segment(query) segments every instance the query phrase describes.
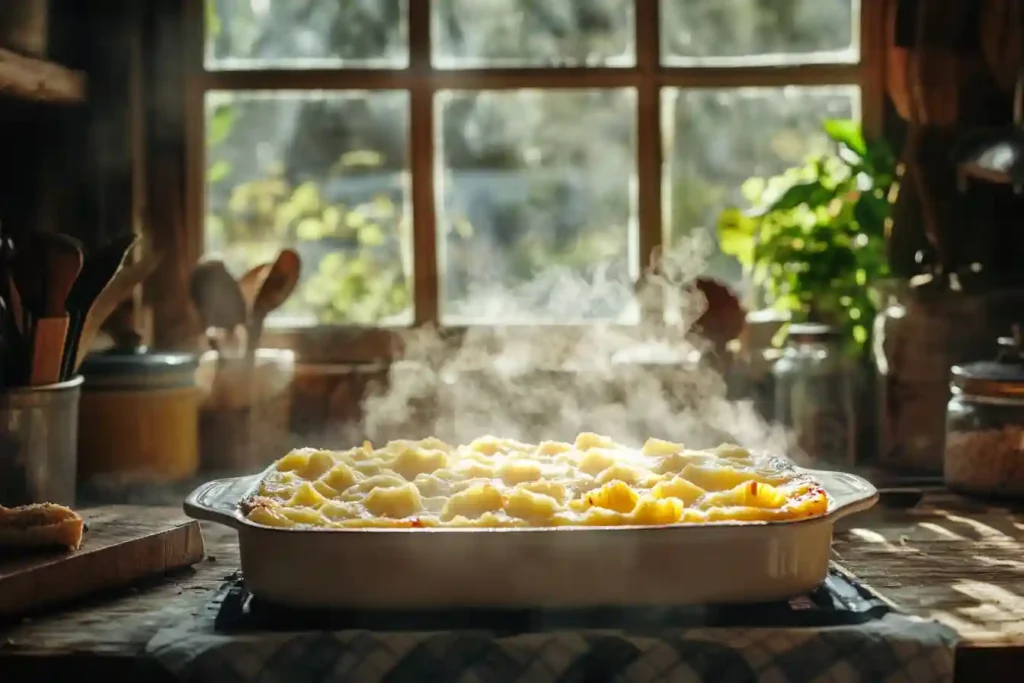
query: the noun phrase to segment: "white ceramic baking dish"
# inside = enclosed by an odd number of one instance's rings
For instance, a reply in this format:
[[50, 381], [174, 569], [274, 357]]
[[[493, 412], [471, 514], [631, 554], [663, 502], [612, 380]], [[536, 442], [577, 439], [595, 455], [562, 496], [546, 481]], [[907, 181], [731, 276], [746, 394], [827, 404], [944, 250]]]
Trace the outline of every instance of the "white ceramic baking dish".
[[876, 489], [862, 477], [841, 473], [803, 469], [818, 480], [831, 498], [827, 515], [802, 521], [641, 527], [454, 529], [292, 529], [263, 527], [247, 521], [239, 510], [238, 503], [256, 489], [264, 474], [208, 482], [190, 493], [183, 506], [190, 517], [226, 524], [238, 530], [242, 570], [247, 588], [256, 596], [278, 605], [330, 609], [418, 609], [468, 607], [560, 607], [740, 603], [786, 599], [816, 587], [826, 576], [834, 523], [839, 519], [872, 506], [879, 498]]

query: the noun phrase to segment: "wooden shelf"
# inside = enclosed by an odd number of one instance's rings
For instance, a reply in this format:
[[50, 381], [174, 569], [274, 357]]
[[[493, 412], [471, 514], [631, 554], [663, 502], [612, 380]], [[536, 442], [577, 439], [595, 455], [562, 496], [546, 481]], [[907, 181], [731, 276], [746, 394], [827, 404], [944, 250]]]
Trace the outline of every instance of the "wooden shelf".
[[83, 102], [86, 97], [86, 77], [83, 72], [70, 69], [44, 59], [28, 57], [0, 47], [0, 96], [7, 96], [25, 100], [54, 103], [70, 103]]

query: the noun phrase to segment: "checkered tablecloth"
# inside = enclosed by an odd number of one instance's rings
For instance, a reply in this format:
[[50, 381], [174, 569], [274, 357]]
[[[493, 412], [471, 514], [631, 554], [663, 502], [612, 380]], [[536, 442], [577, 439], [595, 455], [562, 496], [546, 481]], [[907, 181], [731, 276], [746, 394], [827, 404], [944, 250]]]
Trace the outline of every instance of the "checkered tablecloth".
[[539, 633], [503, 636], [482, 632], [372, 632], [366, 631], [229, 634], [213, 633], [212, 621], [200, 618], [159, 632], [148, 645], [148, 651], [186, 683], [327, 683], [331, 682], [444, 683], [547, 683], [613, 681], [624, 683], [832, 683], [950, 683], [953, 679], [954, 632], [943, 625], [912, 617], [890, 614], [864, 625], [821, 628], [716, 628], [668, 629], [643, 634], [610, 630]]

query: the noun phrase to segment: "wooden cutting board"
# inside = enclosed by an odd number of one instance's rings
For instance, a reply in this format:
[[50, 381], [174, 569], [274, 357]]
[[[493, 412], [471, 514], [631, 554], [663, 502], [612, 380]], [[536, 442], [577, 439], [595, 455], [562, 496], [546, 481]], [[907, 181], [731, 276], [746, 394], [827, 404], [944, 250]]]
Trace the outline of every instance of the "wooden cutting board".
[[199, 524], [181, 514], [168, 515], [166, 508], [120, 505], [79, 510], [88, 527], [78, 551], [45, 552], [41, 554], [6, 556], [0, 553], [0, 620], [85, 596], [107, 588], [122, 586], [138, 579], [193, 565], [204, 557], [204, 546]]

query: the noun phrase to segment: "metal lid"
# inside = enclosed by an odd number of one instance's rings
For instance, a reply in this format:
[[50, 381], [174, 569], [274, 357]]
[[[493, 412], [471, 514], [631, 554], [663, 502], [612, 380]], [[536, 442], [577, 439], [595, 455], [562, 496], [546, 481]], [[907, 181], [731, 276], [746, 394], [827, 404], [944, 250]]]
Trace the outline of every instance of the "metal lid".
[[1024, 398], [1024, 336], [1020, 326], [1014, 325], [1012, 336], [998, 338], [1000, 350], [995, 360], [977, 362], [955, 366], [951, 370], [953, 386], [963, 393], [978, 396], [1009, 398]]
[[825, 324], [815, 323], [796, 323], [789, 325], [787, 332], [787, 341], [797, 343], [821, 343], [836, 340], [840, 335], [840, 331], [833, 327]]
[[194, 385], [198, 359], [194, 354], [178, 352], [151, 352], [135, 333], [118, 339], [114, 347], [105, 351], [90, 354], [83, 362], [81, 372], [86, 379], [86, 390], [100, 385], [107, 386], [150, 388], [164, 388]]

